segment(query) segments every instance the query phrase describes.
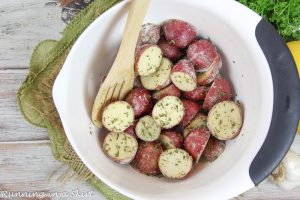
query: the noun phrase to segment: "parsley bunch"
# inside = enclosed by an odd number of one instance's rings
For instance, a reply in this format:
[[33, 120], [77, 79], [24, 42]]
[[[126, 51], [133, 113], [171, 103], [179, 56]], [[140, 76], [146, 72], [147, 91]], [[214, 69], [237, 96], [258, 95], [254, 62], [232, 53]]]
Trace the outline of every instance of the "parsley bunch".
[[277, 30], [282, 37], [287, 41], [300, 40], [300, 0], [238, 0], [243, 4], [250, 8], [270, 22]]

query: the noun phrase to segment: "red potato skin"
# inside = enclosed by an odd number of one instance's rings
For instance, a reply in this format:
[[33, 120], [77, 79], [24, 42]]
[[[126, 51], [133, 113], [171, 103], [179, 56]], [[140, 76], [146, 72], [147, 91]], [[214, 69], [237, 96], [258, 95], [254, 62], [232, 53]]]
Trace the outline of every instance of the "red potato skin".
[[189, 92], [183, 92], [183, 97], [190, 100], [195, 101], [204, 100], [207, 93], [209, 89], [209, 87], [203, 86], [196, 86], [198, 87], [194, 90]]
[[176, 46], [180, 48], [184, 48], [194, 40], [195, 40], [196, 36], [197, 36], [197, 32], [194, 26], [184, 21], [176, 19], [170, 19], [172, 20], [168, 20], [163, 23], [162, 28], [164, 35], [167, 40], [167, 41], [172, 43]]
[[227, 80], [220, 76], [218, 76], [214, 81], [208, 92], [206, 96], [203, 104], [203, 108], [208, 111], [216, 104], [222, 101], [230, 100], [232, 97], [232, 93], [230, 85]]
[[159, 100], [166, 96], [173, 96], [180, 97], [181, 93], [181, 91], [173, 84], [170, 85], [163, 89], [158, 91], [154, 92], [152, 96], [153, 96], [153, 99]]
[[148, 24], [143, 24], [141, 29], [137, 44], [137, 46], [143, 45], [146, 44], [157, 44], [160, 38], [161, 34], [161, 27], [162, 26], [151, 23], [146, 23]]
[[173, 68], [171, 73], [178, 72], [182, 72], [189, 75], [195, 82], [196, 80], [196, 73], [193, 65], [189, 60], [185, 59], [182, 59], [176, 63]]
[[215, 59], [219, 56], [216, 47], [210, 42], [206, 40], [197, 40], [190, 44], [187, 50], [187, 56], [190, 61], [195, 65], [195, 68], [197, 72], [204, 72], [208, 70], [211, 66]]
[[166, 131], [161, 134], [166, 136], [172, 141], [176, 148], [180, 148], [181, 147], [183, 143], [183, 139], [182, 135], [181, 135], [178, 133], [174, 131]]
[[138, 46], [135, 51], [135, 63], [134, 65], [135, 73], [138, 74], [138, 63], [141, 56], [144, 52], [144, 51], [150, 47], [154, 46], [151, 44], [143, 44], [145, 45]]
[[203, 72], [207, 74], [207, 78], [202, 80], [202, 78], [201, 80], [199, 74], [198, 73], [197, 80], [197, 84], [200, 85], [207, 85], [213, 82], [216, 77], [217, 77], [222, 66], [222, 61], [220, 56], [218, 56], [213, 64], [211, 65], [212, 69], [207, 70], [209, 71]]
[[136, 134], [135, 128], [137, 123], [138, 122], [134, 122], [132, 125], [127, 128], [124, 132], [132, 136], [136, 139], [138, 138]]
[[183, 129], [186, 125], [188, 125], [191, 120], [197, 115], [201, 108], [201, 106], [197, 103], [190, 100], [182, 100], [183, 106], [184, 104], [185, 113], [182, 120], [181, 120], [180, 125]]
[[224, 151], [226, 146], [225, 142], [217, 139], [211, 136], [204, 150], [203, 155], [205, 159], [212, 162], [218, 158]]
[[184, 142], [184, 146], [187, 152], [192, 156], [196, 163], [198, 162], [206, 146], [211, 134], [210, 135], [210, 131], [206, 128], [199, 128], [190, 132], [188, 136], [186, 138]]
[[134, 89], [130, 91], [126, 98], [126, 102], [128, 102], [132, 107], [133, 108], [135, 117], [138, 117], [151, 111], [153, 107], [153, 101], [150, 93], [147, 89], [141, 88], [134, 88]]
[[148, 175], [156, 175], [160, 174], [160, 171], [158, 166], [158, 162], [160, 154], [164, 151], [160, 143], [156, 142], [140, 142], [138, 146], [138, 149], [135, 157], [133, 161], [133, 167], [135, 168], [142, 173]]
[[171, 43], [166, 41], [164, 38], [162, 39], [158, 42], [158, 45], [161, 49], [163, 53], [163, 56], [169, 59], [174, 62], [178, 61], [182, 56], [182, 54], [180, 50], [181, 49]]

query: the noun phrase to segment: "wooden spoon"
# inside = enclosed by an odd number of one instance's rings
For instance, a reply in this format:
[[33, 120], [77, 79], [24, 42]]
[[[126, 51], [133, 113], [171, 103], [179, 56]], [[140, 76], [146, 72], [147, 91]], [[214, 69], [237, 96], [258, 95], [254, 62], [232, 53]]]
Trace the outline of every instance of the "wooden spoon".
[[149, 5], [150, 0], [132, 0], [131, 3], [129, 12], [126, 23], [125, 29], [120, 47], [118, 53], [110, 70], [99, 90], [94, 103], [92, 113], [92, 118], [93, 122], [97, 127], [101, 128], [102, 126], [101, 117], [103, 109], [107, 104], [113, 101], [123, 99], [128, 92], [133, 89], [134, 77], [134, 60], [135, 50], [141, 27], [147, 10]]

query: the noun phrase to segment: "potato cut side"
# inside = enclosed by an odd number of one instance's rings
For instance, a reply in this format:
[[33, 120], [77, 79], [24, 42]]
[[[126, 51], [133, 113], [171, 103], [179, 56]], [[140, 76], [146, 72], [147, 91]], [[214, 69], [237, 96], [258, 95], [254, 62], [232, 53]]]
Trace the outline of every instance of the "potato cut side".
[[157, 124], [159, 124], [162, 128], [166, 129], [171, 128], [180, 123], [184, 115], [184, 107], [182, 102], [178, 97], [172, 96], [166, 96], [157, 102], [154, 107], [152, 111], [152, 115]]
[[176, 179], [184, 179], [191, 170], [193, 165], [193, 158], [184, 150], [177, 148], [175, 149], [170, 149], [165, 151], [160, 155], [159, 160], [159, 166], [160, 170], [165, 177]]
[[166, 131], [162, 133], [161, 133], [160, 137], [160, 141], [164, 149], [179, 148], [182, 146], [183, 142], [183, 138], [181, 134], [176, 132], [177, 131]]
[[111, 132], [105, 137], [103, 144], [103, 150], [106, 155], [112, 160], [121, 164], [127, 164], [131, 162], [134, 158], [138, 148], [138, 143], [136, 139], [132, 136], [123, 132], [119, 133]]
[[227, 140], [231, 139], [235, 137], [239, 134], [243, 121], [242, 114], [240, 107], [238, 104], [232, 101], [224, 101], [219, 103], [218, 103], [212, 107], [213, 108], [209, 111], [207, 121], [207, 125], [209, 129], [213, 136], [220, 140]]
[[196, 87], [197, 86], [196, 79], [196, 74], [195, 69], [193, 65], [189, 60], [185, 59], [181, 59], [181, 60], [176, 63], [176, 64], [173, 68], [171, 74], [171, 79], [174, 85], [179, 89], [183, 91], [193, 91]]
[[151, 116], [147, 115], [139, 119], [139, 120], [136, 126], [135, 130], [138, 138], [144, 141], [149, 142], [156, 140], [159, 138], [161, 132], [161, 128], [160, 127]]
[[117, 102], [110, 103], [104, 110], [102, 116], [102, 122], [105, 128], [106, 128], [110, 131], [117, 132], [121, 132], [128, 128], [129, 126], [133, 124], [134, 120], [134, 111], [132, 107], [127, 102], [123, 101], [115, 101]]
[[151, 90], [158, 90], [163, 88], [171, 83], [170, 77], [171, 71], [173, 65], [171, 61], [169, 59], [165, 58], [163, 58], [161, 64], [159, 68], [155, 73], [148, 76], [141, 76], [141, 80], [142, 84], [146, 89]]
[[154, 73], [159, 69], [162, 59], [162, 53], [161, 49], [157, 46], [156, 45], [152, 45], [147, 48], [141, 53], [139, 59], [138, 57], [137, 66], [138, 74], [142, 76], [148, 76]]
[[193, 130], [198, 129], [196, 128], [206, 127], [207, 125], [207, 116], [206, 116], [202, 114], [197, 114], [199, 115], [196, 115], [194, 119], [185, 127], [183, 133], [184, 137], [185, 137]]
[[220, 70], [222, 66], [222, 62], [220, 56], [218, 56], [214, 62], [212, 64], [208, 70], [208, 71], [201, 73], [200, 72], [197, 76], [197, 81], [198, 85], [207, 85], [213, 82], [219, 73], [219, 69]]
[[211, 162], [215, 161], [220, 155], [224, 152], [226, 145], [225, 141], [219, 140], [211, 136], [203, 152], [203, 155], [205, 159]]
[[176, 147], [173, 141], [168, 136], [164, 135], [160, 135], [160, 141], [162, 145], [164, 148], [165, 149], [171, 149], [176, 148]]
[[171, 75], [171, 79], [174, 84], [177, 87], [182, 91], [193, 91], [196, 87], [197, 86], [196, 82], [189, 74], [182, 72], [173, 72]]

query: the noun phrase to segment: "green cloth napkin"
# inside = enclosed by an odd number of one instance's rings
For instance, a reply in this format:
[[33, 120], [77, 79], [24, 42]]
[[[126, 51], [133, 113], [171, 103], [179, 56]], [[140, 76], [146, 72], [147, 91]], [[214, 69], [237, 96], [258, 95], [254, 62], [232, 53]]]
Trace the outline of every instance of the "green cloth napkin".
[[[76, 177], [82, 178], [92, 185], [108, 199], [115, 200], [124, 200], [128, 198], [110, 188], [89, 171], [76, 154], [68, 142], [61, 123], [60, 119], [53, 102], [52, 95], [52, 90], [53, 84], [67, 56], [69, 51], [76, 40], [89, 24], [94, 21], [97, 17], [120, 1], [121, 0], [94, 0], [87, 8], [80, 12], [66, 28], [63, 32], [62, 38], [58, 41], [52, 40], [47, 40], [43, 41], [35, 47], [30, 62], [30, 66], [29, 73], [19, 89], [17, 96], [18, 102], [22, 113], [27, 120], [35, 126], [47, 128], [49, 136], [52, 151], [55, 158], [60, 161], [70, 166], [76, 173]], [[60, 180], [68, 179], [67, 175]]]

